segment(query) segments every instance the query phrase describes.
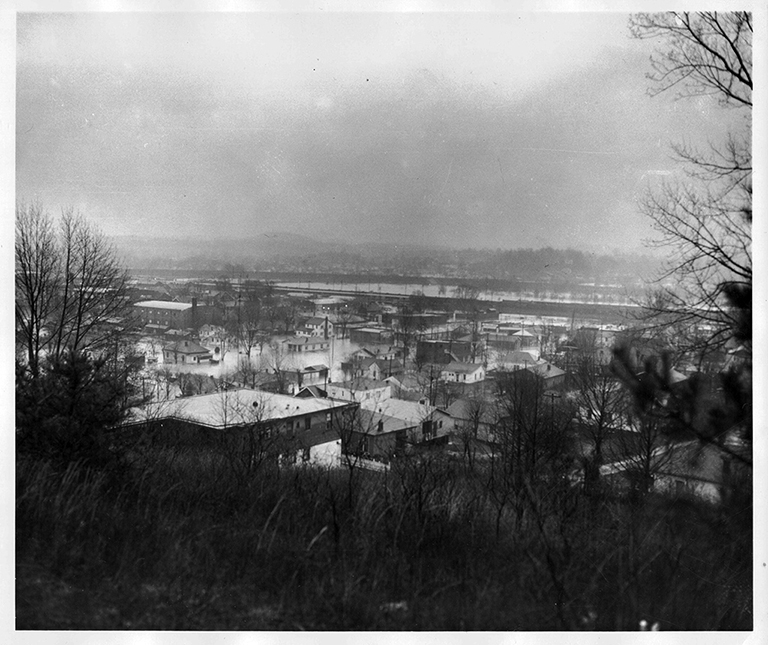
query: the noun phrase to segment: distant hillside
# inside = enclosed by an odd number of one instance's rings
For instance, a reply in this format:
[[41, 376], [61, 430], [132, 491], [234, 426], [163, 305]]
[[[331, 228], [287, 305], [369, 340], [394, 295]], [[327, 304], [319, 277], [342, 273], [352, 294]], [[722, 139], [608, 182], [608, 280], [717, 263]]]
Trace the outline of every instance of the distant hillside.
[[599, 254], [570, 249], [555, 249], [551, 248], [506, 250], [450, 249], [431, 247], [376, 244], [349, 244], [315, 239], [296, 233], [270, 232], [260, 236], [234, 239], [162, 238], [143, 236], [126, 236], [113, 239], [129, 268], [140, 271], [163, 270], [212, 271], [242, 274], [251, 271], [267, 271], [301, 273], [329, 273], [353, 275], [375, 275], [442, 277], [466, 280], [472, 279], [572, 284], [612, 284], [635, 287], [658, 270], [658, 260], [649, 256], [623, 253]]

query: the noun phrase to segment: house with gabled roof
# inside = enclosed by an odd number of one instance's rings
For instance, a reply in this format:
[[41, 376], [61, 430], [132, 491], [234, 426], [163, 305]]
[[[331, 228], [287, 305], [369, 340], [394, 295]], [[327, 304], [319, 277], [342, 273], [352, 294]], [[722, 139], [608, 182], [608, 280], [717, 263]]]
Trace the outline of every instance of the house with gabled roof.
[[402, 374], [404, 368], [400, 360], [392, 358], [385, 359], [377, 357], [361, 357], [361, 353], [357, 353], [348, 360], [342, 362], [341, 367], [347, 380], [359, 377], [363, 377], [375, 380], [382, 380], [394, 375]]
[[453, 402], [444, 412], [450, 417], [450, 432], [453, 444], [471, 448], [474, 453], [487, 453], [492, 443], [497, 440], [495, 436], [495, 431], [498, 420], [498, 412], [490, 401], [479, 399], [472, 399], [462, 398]]
[[406, 452], [410, 437], [418, 433], [418, 423], [397, 418], [374, 410], [366, 409], [361, 407], [354, 416], [354, 420], [345, 447], [345, 453], [371, 459], [387, 461], [392, 457]]
[[183, 339], [163, 346], [163, 362], [169, 364], [197, 364], [209, 362], [213, 358], [210, 350], [189, 339]]
[[289, 393], [296, 393], [305, 386], [310, 385], [323, 385], [328, 381], [329, 369], [327, 365], [321, 364], [316, 364], [301, 368], [284, 370], [283, 374], [288, 386]]
[[318, 337], [326, 339], [333, 337], [333, 324], [327, 316], [325, 317], [313, 317], [304, 322], [305, 323], [295, 330], [296, 336]]
[[417, 444], [437, 437], [447, 432], [445, 422], [448, 417], [436, 407], [427, 403], [391, 398], [380, 402], [372, 401], [362, 401], [360, 405], [361, 409], [366, 409], [396, 418], [408, 423], [413, 430], [408, 437], [409, 443]]
[[326, 390], [322, 387], [318, 385], [309, 385], [301, 388], [294, 396], [300, 398], [328, 398]]
[[363, 359], [360, 363], [360, 370], [362, 375], [375, 380], [382, 380], [391, 376], [402, 373], [403, 369], [402, 363], [396, 359], [390, 359], [386, 360], [377, 358]]
[[[738, 460], [739, 443], [722, 446], [712, 443], [702, 443], [697, 440], [666, 443], [657, 447], [649, 456], [651, 479], [649, 483], [651, 491], [669, 496], [681, 498], [693, 498], [716, 504], [727, 500], [735, 486], [744, 485], [752, 472]], [[638, 460], [631, 454], [600, 466], [600, 477], [617, 490], [630, 490], [637, 485]]]
[[376, 358], [384, 360], [397, 359], [402, 355], [402, 349], [396, 346], [385, 344], [369, 344], [363, 346], [358, 350], [352, 354], [352, 359], [357, 358], [361, 359], [368, 358]]
[[541, 361], [533, 365], [529, 365], [523, 368], [519, 368], [505, 371], [501, 373], [512, 378], [522, 380], [540, 378], [543, 382], [544, 389], [557, 389], [565, 386], [566, 376], [566, 372], [551, 363], [545, 361]]

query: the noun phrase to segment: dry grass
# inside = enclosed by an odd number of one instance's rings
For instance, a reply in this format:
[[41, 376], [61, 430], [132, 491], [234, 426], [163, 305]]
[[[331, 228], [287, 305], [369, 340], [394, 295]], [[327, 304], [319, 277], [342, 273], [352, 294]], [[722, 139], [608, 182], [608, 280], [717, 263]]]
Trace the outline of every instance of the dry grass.
[[231, 475], [224, 460], [167, 454], [143, 457], [118, 477], [73, 466], [61, 473], [44, 464], [20, 460], [17, 467], [17, 629], [295, 630], [425, 630], [634, 629], [641, 618], [675, 629], [748, 629], [751, 624], [751, 556], [742, 549], [748, 538], [729, 533], [721, 515], [691, 507], [678, 508], [652, 501], [641, 512], [617, 500], [570, 499], [566, 510], [544, 496], [520, 516], [504, 513], [500, 538], [496, 538], [494, 506], [480, 479], [456, 463], [418, 460], [394, 473], [358, 472], [352, 487], [345, 471], [270, 465], [244, 484]]

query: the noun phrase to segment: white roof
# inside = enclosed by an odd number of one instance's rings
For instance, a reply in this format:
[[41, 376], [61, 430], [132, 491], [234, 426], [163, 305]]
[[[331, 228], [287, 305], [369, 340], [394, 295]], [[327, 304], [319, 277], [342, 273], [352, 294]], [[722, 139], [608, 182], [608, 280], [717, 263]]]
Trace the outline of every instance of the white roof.
[[361, 408], [367, 409], [405, 421], [415, 423], [419, 423], [427, 419], [434, 412], [436, 408], [427, 404], [422, 404], [417, 402], [398, 399], [390, 399], [380, 402], [370, 400], [361, 402]]
[[282, 419], [331, 410], [348, 405], [348, 402], [311, 398], [300, 398], [258, 390], [239, 389], [182, 398], [164, 402], [150, 404], [130, 411], [128, 423], [137, 423], [152, 419], [173, 418], [190, 421], [215, 428], [222, 428], [250, 423]]
[[147, 308], [157, 308], [181, 311], [192, 308], [192, 303], [161, 301], [151, 300], [153, 301], [144, 301], [135, 303], [133, 306]]
[[443, 367], [441, 371], [444, 372], [450, 372], [471, 374], [479, 370], [484, 366], [480, 363], [473, 363], [451, 362]]
[[311, 345], [324, 343], [326, 344], [330, 344], [330, 340], [317, 337], [294, 337], [286, 340], [285, 342], [296, 345], [301, 344], [309, 344]]

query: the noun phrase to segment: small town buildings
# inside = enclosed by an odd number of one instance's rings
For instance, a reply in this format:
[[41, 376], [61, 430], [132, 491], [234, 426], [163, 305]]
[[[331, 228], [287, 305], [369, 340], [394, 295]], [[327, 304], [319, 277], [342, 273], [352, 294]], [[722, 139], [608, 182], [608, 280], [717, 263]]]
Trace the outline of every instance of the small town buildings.
[[224, 327], [220, 325], [208, 324], [203, 324], [198, 331], [199, 341], [203, 344], [209, 346], [218, 345], [220, 346], [226, 338], [226, 331]]
[[485, 367], [480, 363], [471, 363], [451, 362], [442, 368], [440, 374], [441, 379], [448, 382], [461, 383], [476, 383], [485, 380]]
[[502, 352], [509, 352], [517, 350], [520, 344], [518, 340], [509, 334], [496, 332], [487, 332], [482, 335], [488, 348]]
[[329, 397], [337, 400], [364, 402], [362, 401], [377, 402], [383, 402], [391, 397], [391, 387], [389, 383], [381, 380], [375, 380], [363, 377], [358, 377], [351, 380], [339, 383], [329, 383], [326, 390]]
[[537, 347], [539, 342], [538, 336], [530, 331], [524, 328], [511, 334], [512, 338], [516, 340], [518, 344], [518, 348], [523, 350], [528, 348]]
[[351, 341], [357, 343], [379, 343], [381, 344], [390, 342], [393, 338], [393, 333], [390, 329], [383, 327], [364, 326], [364, 327], [349, 328], [349, 336]]
[[313, 317], [307, 320], [303, 325], [296, 329], [295, 335], [314, 338], [319, 338], [330, 339], [334, 334], [334, 328], [333, 323], [329, 320], [328, 316], [324, 317]]
[[467, 362], [470, 360], [472, 353], [472, 344], [468, 342], [457, 341], [453, 340], [443, 340], [421, 339], [417, 341], [416, 352], [416, 361], [420, 364], [447, 364], [454, 361]]
[[324, 385], [328, 382], [329, 369], [327, 365], [321, 364], [316, 364], [307, 366], [303, 368], [284, 370], [283, 375], [286, 381], [289, 393], [294, 394], [298, 393], [303, 387], [311, 385]]
[[300, 398], [328, 398], [327, 392], [323, 387], [316, 385], [309, 385], [301, 388], [294, 396]]
[[169, 328], [168, 326], [159, 324], [145, 324], [143, 330], [143, 334], [150, 336], [162, 336]]
[[173, 329], [167, 329], [163, 334], [165, 340], [170, 341], [176, 341], [180, 340], [189, 339], [191, 334], [189, 330]]
[[177, 341], [163, 347], [163, 362], [167, 364], [198, 364], [208, 362], [212, 359], [211, 351], [193, 341], [187, 339]]
[[171, 299], [171, 291], [168, 286], [160, 281], [150, 281], [133, 278], [128, 281], [129, 294], [133, 298], [144, 300], [145, 299]]
[[311, 301], [314, 307], [314, 313], [316, 317], [323, 317], [333, 314], [337, 314], [342, 311], [345, 311], [348, 307], [348, 299], [340, 297], [331, 296], [329, 297], [315, 299]]
[[445, 421], [438, 413], [438, 408], [425, 403], [391, 398], [381, 402], [370, 400], [359, 403], [361, 408], [393, 417], [407, 423], [409, 428], [413, 428], [408, 438], [410, 443], [418, 443], [435, 438], [444, 427]]
[[418, 424], [361, 407], [355, 414], [348, 441], [346, 443], [345, 454], [386, 461], [394, 456], [404, 454], [407, 448], [409, 437], [418, 434]]
[[619, 330], [616, 326], [600, 325], [594, 325], [592, 326], [586, 325], [580, 327], [575, 334], [575, 344], [581, 346], [592, 346], [596, 348], [606, 348], [611, 349], [615, 344], [616, 335]]
[[730, 445], [726, 450], [715, 444], [703, 444], [697, 440], [676, 443], [667, 443], [659, 446], [648, 455], [628, 455], [623, 458], [604, 465], [600, 469], [600, 476], [607, 484], [620, 491], [653, 492], [675, 497], [693, 498], [712, 503], [722, 503], [732, 493], [734, 484], [739, 485], [739, 478], [747, 473], [733, 456], [739, 450]]
[[322, 338], [301, 336], [296, 336], [285, 341], [288, 352], [295, 353], [301, 353], [325, 351], [330, 348], [330, 340]]
[[357, 375], [363, 376], [370, 379], [377, 380], [382, 380], [402, 373], [403, 369], [402, 363], [396, 359], [390, 359], [368, 358], [360, 361]]
[[196, 302], [187, 303], [151, 300], [134, 303], [133, 308], [140, 321], [145, 325], [155, 325], [167, 328], [185, 329], [192, 326], [196, 307]]
[[465, 441], [470, 439], [488, 442], [495, 440], [493, 433], [497, 420], [497, 412], [489, 401], [462, 398], [453, 402], [445, 411], [451, 420], [451, 431], [459, 441]]
[[403, 365], [398, 359], [402, 350], [397, 347], [389, 345], [367, 345], [352, 353], [349, 358], [341, 363], [341, 368], [347, 380], [358, 377], [364, 377], [374, 379], [383, 379], [393, 375], [402, 373]]
[[451, 316], [446, 312], [423, 312], [425, 313], [400, 312], [392, 316], [391, 320], [394, 326], [399, 330], [410, 329], [426, 330], [432, 327], [447, 324]]
[[405, 372], [396, 376], [388, 377], [385, 381], [390, 384], [392, 391], [392, 396], [400, 399], [412, 401], [425, 401], [430, 390], [430, 377], [426, 374], [415, 372]]
[[289, 454], [301, 453], [304, 460], [312, 461], [314, 453], [324, 453], [327, 446], [335, 446], [349, 425], [358, 404], [315, 397], [300, 398], [258, 390], [236, 389], [150, 404], [130, 410], [127, 421], [117, 430], [128, 435], [131, 440], [166, 445], [206, 448], [214, 446], [228, 446], [233, 439], [244, 438], [243, 447], [247, 447], [247, 440], [252, 431], [258, 431], [261, 437], [280, 435], [284, 441], [283, 451]]
[[543, 361], [511, 373], [524, 378], [528, 374], [537, 376], [543, 380], [544, 389], [558, 389], [565, 385], [566, 377], [566, 372], [553, 364]]
[[489, 365], [493, 365], [494, 368], [511, 370], [525, 368], [538, 363], [538, 356], [531, 351], [511, 350], [513, 351], [503, 351], [489, 352]]

